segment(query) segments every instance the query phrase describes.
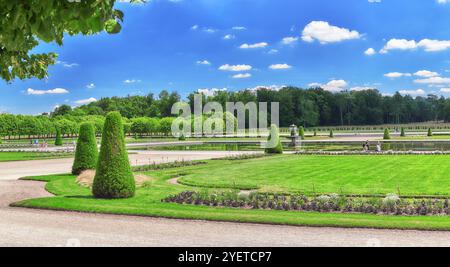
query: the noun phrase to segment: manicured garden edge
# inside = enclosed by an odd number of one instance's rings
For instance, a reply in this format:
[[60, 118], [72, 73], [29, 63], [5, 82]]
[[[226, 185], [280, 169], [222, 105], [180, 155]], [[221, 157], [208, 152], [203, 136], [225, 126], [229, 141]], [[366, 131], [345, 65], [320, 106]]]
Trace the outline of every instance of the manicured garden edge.
[[[157, 201], [150, 201], [141, 205], [112, 205], [116, 200], [96, 200], [87, 195], [83, 195], [87, 191], [81, 191], [80, 195], [76, 193], [72, 197], [62, 196], [25, 200], [10, 204], [14, 207], [18, 207], [62, 211], [69, 211], [95, 213], [168, 218], [173, 219], [183, 219], [230, 222], [247, 223], [255, 223], [281, 225], [325, 227], [362, 228], [387, 229], [412, 230], [450, 230], [450, 217], [428, 216], [387, 216], [360, 214], [321, 213], [313, 212], [253, 210], [247, 210], [226, 208], [201, 207], [190, 205], [184, 205], [169, 203], [161, 203]], [[60, 175], [58, 179], [64, 180], [59, 182], [73, 186], [70, 175]], [[52, 193], [60, 193], [56, 187], [50, 182], [45, 187]], [[34, 180], [45, 181], [45, 177], [38, 177]], [[119, 203], [126, 204], [126, 200]], [[32, 180], [29, 176], [26, 180]]]

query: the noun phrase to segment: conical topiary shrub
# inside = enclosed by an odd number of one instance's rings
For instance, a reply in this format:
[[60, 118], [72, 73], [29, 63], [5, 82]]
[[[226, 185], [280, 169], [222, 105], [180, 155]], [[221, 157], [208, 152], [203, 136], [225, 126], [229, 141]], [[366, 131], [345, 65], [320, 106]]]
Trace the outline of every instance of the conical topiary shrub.
[[88, 170], [92, 170], [96, 168], [98, 156], [98, 150], [94, 126], [90, 123], [83, 123], [80, 127], [80, 129], [76, 149], [75, 159], [72, 168], [72, 174], [79, 175], [83, 171]]
[[334, 138], [334, 135], [333, 130], [330, 130], [329, 136], [330, 138]]
[[268, 139], [268, 141], [273, 142], [277, 145], [274, 147], [270, 147], [265, 149], [265, 153], [270, 154], [281, 154], [283, 153], [283, 149], [279, 135], [279, 131], [277, 126], [273, 124], [272, 123], [270, 133]]
[[299, 133], [300, 138], [303, 140], [305, 139], [305, 134], [304, 127], [302, 126], [300, 126]]
[[94, 196], [97, 198], [113, 199], [118, 198], [128, 198], [134, 196], [135, 192], [135, 181], [131, 169], [127, 152], [125, 146], [124, 132], [123, 129], [122, 118], [119, 112], [110, 112], [106, 117], [102, 136], [101, 147], [96, 170], [92, 191]]
[[317, 131], [318, 130], [314, 129], [314, 134], [313, 134], [315, 138], [317, 135]]
[[432, 137], [433, 135], [432, 129], [430, 128], [429, 127], [427, 135], [428, 137]]
[[61, 131], [58, 127], [56, 130], [56, 133], [55, 146], [61, 146], [63, 145], [62, 134], [61, 136]]
[[388, 140], [391, 139], [390, 134], [390, 132], [388, 128], [387, 127], [384, 131], [384, 135], [383, 138], [384, 140]]
[[402, 127], [401, 130], [401, 137], [405, 137], [406, 135], [404, 127]]

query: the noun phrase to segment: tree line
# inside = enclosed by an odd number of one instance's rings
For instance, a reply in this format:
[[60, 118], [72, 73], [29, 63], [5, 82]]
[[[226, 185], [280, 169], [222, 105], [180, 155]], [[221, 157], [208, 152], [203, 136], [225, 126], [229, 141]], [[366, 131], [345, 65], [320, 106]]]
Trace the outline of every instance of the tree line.
[[[383, 95], [376, 89], [357, 91], [346, 91], [334, 93], [318, 88], [305, 89], [294, 87], [286, 87], [279, 90], [262, 89], [256, 90], [243, 90], [235, 92], [225, 91], [218, 91], [212, 96], [203, 95], [203, 104], [212, 101], [221, 103], [225, 109], [225, 102], [268, 102], [270, 114], [270, 102], [280, 102], [280, 127], [287, 127], [292, 124], [301, 125], [305, 127], [332, 126], [365, 125], [400, 124], [434, 121], [450, 121], [450, 100], [436, 95], [419, 96], [414, 98], [408, 95], [403, 96], [398, 92], [392, 95]], [[172, 117], [171, 110], [172, 105], [181, 99], [179, 93], [162, 91], [156, 99], [152, 93], [146, 96], [135, 96], [104, 98], [96, 102], [76, 108], [72, 113], [87, 115], [103, 115], [111, 111], [119, 111], [125, 118], [146, 117]], [[194, 92], [188, 96], [186, 100], [193, 110]]]
[[[308, 127], [333, 126], [402, 124], [435, 121], [450, 121], [450, 100], [435, 95], [421, 96], [415, 98], [397, 93], [391, 96], [383, 96], [378, 90], [349, 91], [334, 93], [318, 88], [304, 89], [293, 87], [286, 87], [280, 90], [260, 89], [256, 91], [248, 90], [233, 92], [220, 91], [211, 96], [203, 95], [203, 104], [213, 101], [221, 103], [225, 108], [225, 102], [280, 102], [280, 127], [287, 127], [292, 124]], [[95, 127], [95, 131], [97, 135], [101, 134], [105, 116], [108, 112], [117, 111], [123, 116], [125, 132], [130, 135], [169, 135], [171, 131], [171, 125], [174, 119], [171, 109], [173, 105], [181, 100], [180, 94], [174, 92], [163, 91], [156, 97], [152, 95], [103, 98], [96, 102], [74, 108], [67, 105], [60, 106], [50, 113], [45, 113], [38, 116], [4, 114], [0, 114], [0, 135], [7, 138], [54, 137], [58, 128], [65, 137], [75, 136], [78, 132], [79, 126], [84, 122], [91, 122]], [[193, 108], [194, 92], [187, 97], [186, 102]]]

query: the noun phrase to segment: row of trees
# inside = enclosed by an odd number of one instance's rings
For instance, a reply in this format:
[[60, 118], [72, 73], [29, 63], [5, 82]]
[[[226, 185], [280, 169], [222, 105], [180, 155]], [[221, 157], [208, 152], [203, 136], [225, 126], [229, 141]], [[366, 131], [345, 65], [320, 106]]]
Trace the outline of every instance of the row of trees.
[[[397, 93], [392, 96], [382, 95], [378, 90], [348, 91], [333, 93], [319, 88], [303, 89], [295, 87], [286, 87], [280, 90], [260, 89], [256, 91], [248, 90], [233, 92], [222, 91], [216, 92], [214, 96], [203, 96], [203, 104], [213, 101], [221, 103], [225, 109], [225, 102], [266, 102], [280, 102], [280, 127], [287, 127], [292, 124], [301, 125], [307, 127], [330, 126], [362, 125], [399, 124], [433, 121], [450, 121], [450, 100], [435, 95], [419, 96], [415, 98]], [[152, 93], [146, 96], [135, 96], [104, 98], [96, 102], [73, 109], [68, 106], [60, 106], [50, 116], [55, 117], [69, 115], [73, 116], [104, 115], [111, 111], [119, 111], [124, 118], [148, 117], [157, 118], [171, 117], [171, 106], [182, 98], [176, 92], [170, 93], [163, 90], [156, 99]], [[187, 97], [187, 101], [193, 110], [194, 104], [194, 92]], [[270, 105], [268, 114], [270, 119]]]

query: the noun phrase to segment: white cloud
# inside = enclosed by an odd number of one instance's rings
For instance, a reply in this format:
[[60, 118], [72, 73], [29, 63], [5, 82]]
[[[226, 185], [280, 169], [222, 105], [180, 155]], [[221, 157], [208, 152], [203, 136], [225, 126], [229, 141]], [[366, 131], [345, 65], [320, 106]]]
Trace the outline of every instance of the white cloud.
[[89, 104], [90, 103], [95, 102], [98, 100], [92, 97], [91, 98], [79, 100], [75, 101], [76, 104], [81, 105]]
[[94, 89], [96, 87], [94, 83], [91, 83], [87, 85], [86, 88], [90, 89]]
[[427, 93], [422, 89], [418, 89], [416, 90], [400, 90], [399, 93], [403, 95], [408, 95], [413, 96], [424, 95]]
[[370, 56], [377, 54], [376, 53], [376, 51], [372, 48], [367, 49], [364, 53], [365, 55]]
[[327, 91], [334, 92], [339, 92], [345, 90], [346, 87], [348, 87], [348, 83], [344, 80], [332, 80], [326, 84], [314, 83], [309, 84], [309, 87], [319, 87]]
[[394, 78], [406, 77], [410, 77], [413, 75], [409, 73], [392, 72], [390, 73], [384, 74], [385, 77], [391, 78], [395, 79]]
[[235, 72], [246, 71], [252, 70], [252, 66], [248, 65], [233, 65], [225, 64], [227, 65], [221, 65], [223, 66], [219, 67], [219, 70], [226, 71], [231, 71]]
[[450, 88], [441, 88], [440, 91], [442, 93], [450, 93]]
[[369, 3], [380, 3], [383, 1], [379, 0], [368, 0]]
[[273, 70], [276, 70], [289, 69], [293, 67], [287, 64], [272, 64], [274, 65], [270, 65], [269, 68]]
[[427, 78], [439, 76], [440, 75], [436, 72], [432, 72], [427, 70], [420, 70], [422, 71], [417, 71], [417, 72], [413, 74], [416, 76], [423, 77]]
[[69, 93], [69, 91], [65, 89], [61, 88], [57, 88], [48, 90], [37, 90], [30, 88], [28, 88], [26, 92], [27, 92], [28, 95], [37, 95], [54, 94], [65, 94]]
[[276, 54], [280, 51], [276, 49], [272, 49], [266, 53], [271, 54]]
[[422, 39], [417, 45], [422, 48], [427, 52], [435, 52], [447, 50], [449, 47], [450, 49], [450, 41], [446, 40], [438, 40]]
[[191, 30], [198, 30], [199, 29], [199, 25], [193, 25], [191, 28]]
[[422, 84], [427, 84], [431, 85], [440, 84], [450, 84], [450, 78], [445, 78], [437, 76], [438, 77], [432, 77], [424, 79], [420, 79], [414, 80], [415, 83]]
[[200, 60], [196, 62], [198, 65], [211, 65], [211, 63], [207, 60]]
[[235, 35], [229, 34], [226, 35], [222, 38], [225, 40], [230, 40], [235, 39]]
[[217, 93], [223, 91], [227, 91], [227, 88], [221, 88], [223, 89], [217, 88], [209, 88], [211, 89], [206, 88], [204, 89], [199, 89], [196, 91], [200, 94], [203, 94], [208, 97], [211, 97], [217, 95]]
[[77, 63], [70, 63], [63, 61], [57, 61], [56, 64], [61, 65], [65, 68], [71, 68], [79, 66], [79, 64]]
[[128, 79], [124, 81], [122, 81], [126, 84], [140, 83], [141, 81], [142, 80], [132, 79]]
[[213, 33], [217, 32], [217, 29], [211, 28], [204, 28], [203, 30], [204, 32], [212, 34]]
[[268, 43], [264, 42], [259, 42], [261, 43], [249, 44], [245, 43], [240, 46], [241, 49], [251, 49], [264, 48], [268, 46]]
[[282, 44], [287, 45], [291, 45], [297, 42], [300, 39], [297, 37], [286, 37], [282, 39]]
[[391, 50], [408, 50], [415, 49], [417, 48], [417, 44], [414, 40], [398, 39], [394, 39], [396, 38], [389, 40], [383, 48], [383, 49], [380, 50], [380, 53], [385, 54], [389, 52]]
[[412, 50], [420, 48], [427, 52], [437, 52], [446, 50], [450, 48], [450, 41], [446, 40], [439, 40], [423, 39], [417, 43], [415, 40], [395, 39], [395, 38], [388, 41], [384, 47], [380, 51], [380, 53], [385, 54], [392, 50]]
[[314, 42], [314, 40], [318, 40], [322, 44], [345, 41], [344, 40], [358, 39], [362, 36], [357, 31], [351, 30], [330, 25], [328, 22], [322, 21], [311, 21], [304, 29], [302, 35], [302, 39], [306, 42]]
[[253, 92], [256, 92], [264, 89], [274, 91], [278, 91], [286, 87], [285, 85], [279, 86], [281, 85], [275, 85], [265, 86], [259, 85], [261, 86], [256, 86], [252, 88], [249, 88], [245, 89]]
[[236, 26], [231, 29], [235, 30], [240, 31], [246, 30], [246, 27], [240, 26]]
[[450, 3], [450, 0], [438, 0], [436, 1], [440, 4], [445, 4]]
[[237, 74], [232, 76], [232, 78], [237, 79], [243, 79], [252, 77], [253, 76], [249, 73], [245, 73], [243, 74]]

